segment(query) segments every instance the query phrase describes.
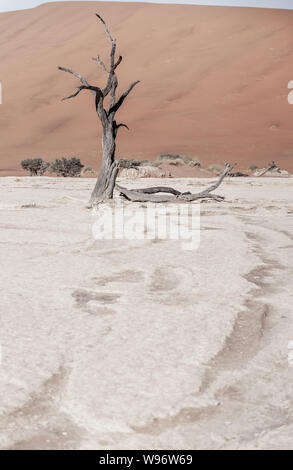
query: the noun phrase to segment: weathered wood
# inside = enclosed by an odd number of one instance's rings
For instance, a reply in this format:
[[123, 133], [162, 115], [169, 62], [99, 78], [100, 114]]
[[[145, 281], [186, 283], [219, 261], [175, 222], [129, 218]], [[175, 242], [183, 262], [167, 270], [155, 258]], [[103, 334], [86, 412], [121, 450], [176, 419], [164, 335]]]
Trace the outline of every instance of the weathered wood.
[[[112, 172], [114, 168], [115, 156], [115, 148], [116, 150], [115, 138], [109, 125], [103, 129], [102, 142], [102, 147], [103, 151], [102, 158], [102, 165], [93, 191], [91, 196], [90, 203], [93, 205], [99, 202], [103, 202], [108, 199], [112, 199], [113, 195], [113, 191], [109, 191], [108, 185], [110, 180], [112, 176]], [[119, 161], [117, 161], [117, 171], [115, 171], [115, 179], [113, 183], [115, 186], [115, 181], [118, 173], [119, 165]], [[112, 196], [109, 198], [109, 194]]]
[[142, 188], [135, 189], [133, 190], [134, 192], [150, 194], [159, 193], [159, 192], [170, 193], [176, 196], [181, 194], [181, 192], [171, 187], [159, 186], [158, 187]]
[[257, 175], [257, 177], [259, 177], [263, 176], [268, 172], [272, 170], [277, 168], [277, 166], [273, 160], [270, 165]]

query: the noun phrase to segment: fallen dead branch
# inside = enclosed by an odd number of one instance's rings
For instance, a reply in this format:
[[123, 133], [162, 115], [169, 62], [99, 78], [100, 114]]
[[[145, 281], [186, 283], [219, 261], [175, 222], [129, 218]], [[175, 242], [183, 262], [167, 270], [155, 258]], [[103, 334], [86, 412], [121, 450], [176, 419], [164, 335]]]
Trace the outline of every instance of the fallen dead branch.
[[278, 168], [274, 161], [272, 161], [270, 165], [258, 174], [257, 173], [257, 177], [261, 177], [265, 175], [268, 172], [274, 169], [277, 169]]
[[211, 199], [220, 202], [224, 200], [224, 197], [213, 193], [221, 184], [226, 176], [227, 176], [236, 165], [231, 166], [228, 162], [223, 172], [220, 176], [217, 182], [201, 192], [193, 194], [189, 192], [181, 192], [171, 187], [166, 187], [162, 186], [136, 189], [131, 190], [116, 184], [116, 188], [120, 193], [120, 195], [133, 202], [152, 202], [157, 203], [177, 201], [181, 201], [190, 202], [202, 199]]

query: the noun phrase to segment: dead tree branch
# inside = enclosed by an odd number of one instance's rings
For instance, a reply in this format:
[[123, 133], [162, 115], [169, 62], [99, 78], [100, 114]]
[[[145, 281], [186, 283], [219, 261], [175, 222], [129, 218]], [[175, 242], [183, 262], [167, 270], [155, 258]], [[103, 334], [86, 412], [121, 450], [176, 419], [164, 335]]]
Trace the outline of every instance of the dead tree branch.
[[[218, 195], [211, 193], [221, 185], [224, 179], [234, 167], [227, 163], [223, 172], [220, 176], [217, 182], [201, 192], [193, 194], [189, 192], [185, 192], [183, 193], [170, 187], [154, 187], [142, 189], [138, 189], [130, 190], [121, 186], [116, 184], [116, 188], [120, 193], [123, 196], [127, 199], [134, 202], [150, 202], [159, 203], [179, 201], [191, 202], [202, 199], [211, 199], [219, 202], [224, 200], [223, 196]], [[164, 194], [156, 194], [159, 193], [169, 193], [168, 195]]]
[[111, 70], [108, 70], [106, 66], [102, 60], [101, 60], [99, 56], [96, 58], [92, 58], [92, 60], [97, 62], [97, 63], [101, 65], [105, 72], [107, 72], [109, 75], [110, 71]]
[[[78, 73], [73, 70], [63, 67], [59, 66], [58, 68], [61, 72], [62, 71], [69, 73], [73, 75], [78, 79], [79, 79], [82, 84], [87, 87], [89, 86], [89, 84], [85, 78]], [[93, 92], [92, 92], [93, 94], [95, 93]]]
[[269, 164], [267, 168], [266, 168], [257, 175], [257, 177], [259, 177], [263, 176], [268, 172], [274, 169], [277, 169], [277, 166], [273, 160], [271, 163], [272, 164]]

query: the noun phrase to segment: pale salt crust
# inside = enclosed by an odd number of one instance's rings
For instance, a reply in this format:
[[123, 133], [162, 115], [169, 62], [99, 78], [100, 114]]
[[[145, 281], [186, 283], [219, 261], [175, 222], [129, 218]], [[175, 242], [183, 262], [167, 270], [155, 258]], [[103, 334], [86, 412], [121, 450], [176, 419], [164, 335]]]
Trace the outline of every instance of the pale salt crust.
[[[184, 251], [178, 241], [112, 241], [94, 240], [92, 234], [93, 215], [85, 207], [94, 183], [94, 179], [30, 178], [0, 178], [1, 321], [0, 340], [2, 351], [0, 374], [0, 442], [3, 449], [87, 449], [231, 449], [292, 448], [292, 421], [293, 367], [290, 363], [290, 344], [293, 340], [292, 264], [293, 236], [293, 179], [251, 178], [227, 179], [216, 192], [227, 197], [224, 203], [209, 202], [201, 204], [201, 241], [199, 250]], [[172, 179], [172, 187], [193, 192], [210, 184], [210, 180]], [[129, 187], [158, 185], [158, 180], [123, 181]], [[163, 178], [159, 184], [169, 184]]]

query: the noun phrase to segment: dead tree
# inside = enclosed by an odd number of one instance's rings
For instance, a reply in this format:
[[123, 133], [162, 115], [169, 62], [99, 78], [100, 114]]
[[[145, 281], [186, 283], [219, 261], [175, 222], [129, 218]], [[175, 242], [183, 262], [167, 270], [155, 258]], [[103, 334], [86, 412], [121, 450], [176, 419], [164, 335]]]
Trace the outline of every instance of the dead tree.
[[[112, 37], [106, 24], [102, 17], [96, 13], [97, 18], [101, 21], [104, 26], [106, 34], [111, 44], [110, 61], [109, 67], [99, 57], [93, 58], [103, 69], [108, 75], [108, 79], [104, 89], [89, 84], [85, 78], [73, 70], [62, 67], [58, 67], [61, 71], [69, 73], [73, 75], [82, 83], [73, 94], [62, 99], [62, 101], [76, 97], [83, 90], [89, 90], [94, 97], [96, 111], [102, 125], [102, 163], [95, 187], [92, 193], [90, 201], [91, 206], [113, 198], [113, 193], [119, 169], [120, 162], [115, 160], [116, 140], [118, 129], [122, 127], [128, 128], [126, 124], [122, 123], [117, 123], [115, 116], [127, 97], [139, 81], [133, 82], [127, 89], [117, 100], [116, 93], [118, 85], [116, 70], [122, 60], [122, 55], [116, 59], [116, 40]], [[129, 190], [120, 186], [116, 185], [116, 189], [120, 191], [120, 195], [131, 201], [144, 202], [167, 202], [176, 200], [189, 202], [201, 199], [210, 199], [218, 201], [222, 201], [224, 197], [211, 193], [218, 188], [224, 179], [231, 171], [233, 167], [229, 164], [226, 164], [225, 169], [217, 182], [205, 190], [195, 194], [188, 192], [180, 192], [172, 188], [166, 187], [156, 187], [143, 189]], [[109, 105], [106, 110], [104, 99], [109, 95]]]
[[[118, 85], [118, 81], [116, 71], [122, 60], [122, 55], [116, 59], [116, 39], [113, 38], [105, 22], [101, 16], [96, 14], [97, 18], [101, 21], [104, 26], [106, 34], [111, 44], [110, 61], [109, 67], [98, 57], [92, 59], [101, 66], [108, 75], [108, 79], [104, 89], [90, 85], [86, 79], [78, 73], [70, 69], [62, 67], [57, 67], [62, 71], [67, 72], [75, 76], [83, 85], [77, 87], [77, 91], [69, 96], [65, 97], [62, 101], [76, 97], [82, 90], [88, 90], [93, 94], [95, 101], [95, 108], [102, 125], [102, 163], [96, 184], [91, 196], [90, 203], [92, 205], [112, 198], [116, 179], [119, 169], [119, 161], [115, 161], [116, 139], [118, 131], [121, 127], [129, 128], [125, 123], [117, 123], [115, 116], [117, 112], [124, 102], [124, 101], [139, 81], [134, 81], [120, 97], [116, 100], [116, 93]], [[107, 110], [103, 101], [109, 94], [109, 105]]]

